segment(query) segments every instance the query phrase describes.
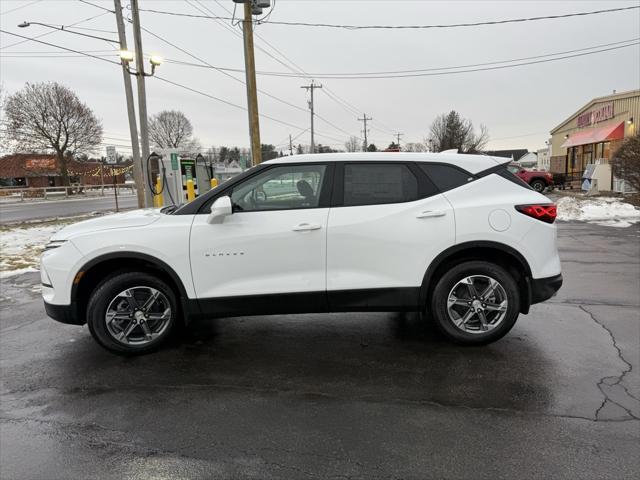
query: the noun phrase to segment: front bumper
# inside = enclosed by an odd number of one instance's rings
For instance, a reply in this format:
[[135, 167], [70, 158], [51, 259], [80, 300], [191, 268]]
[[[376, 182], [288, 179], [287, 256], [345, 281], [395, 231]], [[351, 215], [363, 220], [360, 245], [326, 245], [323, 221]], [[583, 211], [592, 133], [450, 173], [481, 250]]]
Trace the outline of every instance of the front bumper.
[[554, 276], [540, 279], [531, 279], [530, 283], [531, 295], [531, 304], [534, 304], [542, 302], [554, 296], [561, 287], [563, 283], [563, 276], [560, 274]]
[[47, 303], [45, 300], [44, 304], [46, 313], [50, 318], [62, 323], [76, 325], [82, 325], [85, 323], [83, 319], [78, 318], [76, 306], [74, 304], [68, 305], [58, 305]]

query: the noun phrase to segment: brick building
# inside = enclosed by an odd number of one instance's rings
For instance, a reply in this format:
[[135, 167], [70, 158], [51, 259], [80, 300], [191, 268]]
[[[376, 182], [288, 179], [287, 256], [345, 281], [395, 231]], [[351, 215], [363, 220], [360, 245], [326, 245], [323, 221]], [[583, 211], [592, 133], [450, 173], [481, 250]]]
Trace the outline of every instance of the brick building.
[[[59, 163], [54, 155], [42, 154], [13, 154], [0, 157], [0, 187], [48, 187], [63, 186], [63, 181]], [[112, 167], [115, 171], [117, 184], [122, 184], [125, 180], [126, 164], [122, 165], [112, 166], [90, 161], [83, 162], [70, 159], [66, 162], [71, 184], [90, 185], [100, 185], [104, 179], [104, 183], [113, 184]]]

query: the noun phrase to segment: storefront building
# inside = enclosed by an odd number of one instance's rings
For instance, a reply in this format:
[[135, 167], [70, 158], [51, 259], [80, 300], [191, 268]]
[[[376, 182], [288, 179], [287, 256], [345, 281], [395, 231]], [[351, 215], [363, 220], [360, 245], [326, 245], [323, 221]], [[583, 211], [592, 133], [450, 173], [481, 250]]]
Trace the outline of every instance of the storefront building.
[[[613, 154], [625, 139], [637, 133], [637, 124], [640, 120], [640, 89], [596, 98], [592, 100], [551, 131], [551, 149], [550, 172], [563, 174], [577, 182], [581, 182], [582, 176], [588, 165], [608, 165]], [[616, 183], [612, 177], [609, 182], [601, 182], [599, 190], [615, 190]]]
[[[59, 163], [54, 155], [40, 154], [13, 154], [0, 157], [0, 193], [3, 187], [26, 188], [58, 187], [64, 184]], [[116, 166], [103, 164], [96, 162], [82, 162], [71, 159], [67, 159], [67, 166], [70, 183], [80, 185], [99, 185], [103, 183], [111, 184], [114, 180], [112, 175], [116, 175], [116, 183], [124, 183], [126, 174], [131, 170], [131, 163]]]

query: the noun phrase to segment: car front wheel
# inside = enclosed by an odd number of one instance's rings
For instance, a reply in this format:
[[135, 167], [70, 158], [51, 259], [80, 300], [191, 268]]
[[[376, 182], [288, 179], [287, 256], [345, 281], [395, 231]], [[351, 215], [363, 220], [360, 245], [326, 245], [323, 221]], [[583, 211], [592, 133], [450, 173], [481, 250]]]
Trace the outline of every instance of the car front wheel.
[[91, 334], [100, 345], [115, 353], [124, 354], [144, 354], [156, 349], [167, 340], [177, 322], [178, 308], [175, 295], [170, 287], [160, 279], [143, 272], [126, 272], [113, 275], [96, 288], [89, 299], [87, 311], [87, 321]]
[[520, 298], [516, 281], [505, 269], [498, 265], [483, 261], [469, 261], [454, 266], [439, 279], [433, 291], [431, 302], [431, 313], [439, 330], [448, 338], [458, 343], [471, 345], [486, 344], [497, 340], [509, 332], [515, 323], [520, 311]]

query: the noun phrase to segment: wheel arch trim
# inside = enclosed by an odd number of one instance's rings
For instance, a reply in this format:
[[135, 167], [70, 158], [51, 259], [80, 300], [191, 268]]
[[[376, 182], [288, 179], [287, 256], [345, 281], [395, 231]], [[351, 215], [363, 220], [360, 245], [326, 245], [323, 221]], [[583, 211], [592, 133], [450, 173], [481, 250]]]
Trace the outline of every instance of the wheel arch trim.
[[178, 290], [177, 294], [182, 308], [185, 322], [187, 322], [192, 313], [193, 307], [193, 302], [188, 302], [188, 295], [183, 282], [174, 269], [165, 262], [151, 255], [133, 251], [124, 251], [120, 252], [113, 252], [100, 255], [83, 264], [74, 277], [71, 292], [71, 303], [77, 305], [78, 290], [82, 280], [76, 282], [77, 275], [85, 273], [102, 263], [112, 260], [126, 260], [130, 259], [141, 260], [151, 264], [159, 270], [168, 275], [172, 282], [177, 286]]
[[524, 293], [525, 298], [522, 298], [521, 313], [527, 313], [531, 302], [531, 288], [530, 286], [532, 275], [531, 269], [526, 259], [522, 254], [512, 247], [502, 243], [490, 241], [470, 241], [451, 246], [436, 256], [426, 270], [420, 290], [420, 305], [426, 305], [429, 293], [433, 287], [432, 282], [434, 274], [443, 263], [453, 256], [465, 251], [472, 251], [475, 249], [491, 249], [503, 252], [511, 256], [520, 264], [524, 271], [524, 278], [525, 284]]

